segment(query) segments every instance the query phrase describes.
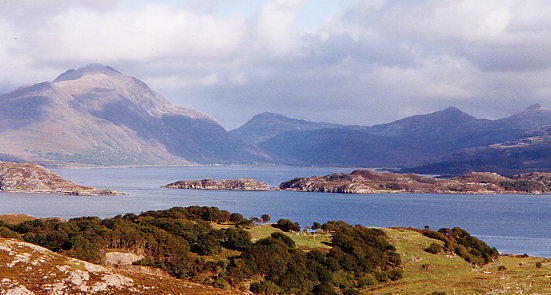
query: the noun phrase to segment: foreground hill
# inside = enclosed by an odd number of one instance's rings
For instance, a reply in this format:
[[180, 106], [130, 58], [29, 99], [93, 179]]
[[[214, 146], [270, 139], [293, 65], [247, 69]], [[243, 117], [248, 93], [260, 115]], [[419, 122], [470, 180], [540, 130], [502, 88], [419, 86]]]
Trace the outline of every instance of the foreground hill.
[[2, 279], [0, 283], [0, 294], [28, 295], [37, 294], [182, 294], [241, 294], [237, 292], [232, 292], [165, 277], [113, 270], [106, 267], [57, 254], [45, 248], [16, 240], [0, 238], [0, 275]]
[[53, 81], [26, 86], [0, 96], [0, 160], [14, 160], [52, 164], [59, 163], [76, 163], [98, 165], [158, 164], [218, 163], [251, 163], [266, 160], [263, 154], [256, 148], [231, 135], [207, 115], [189, 107], [175, 106], [138, 79], [124, 75], [112, 68], [99, 65], [90, 65], [80, 69], [67, 71]]
[[[506, 290], [526, 293], [551, 292], [547, 279], [551, 273], [549, 259], [511, 256], [498, 256], [498, 251], [460, 228], [442, 229], [437, 231], [399, 228], [383, 229], [349, 225], [342, 221], [332, 221], [322, 224], [314, 223], [312, 232], [293, 232], [286, 225], [300, 225], [281, 218], [276, 224], [254, 225], [237, 214], [211, 207], [188, 207], [126, 215], [102, 220], [98, 218], [85, 217], [68, 220], [32, 220], [9, 225], [0, 222], [0, 236], [9, 236], [44, 246], [51, 250], [13, 239], [0, 239], [0, 294], [245, 294], [384, 294], [430, 294], [434, 292], [469, 294], [501, 293]], [[121, 257], [133, 257], [141, 260], [122, 268], [109, 263], [122, 263]], [[226, 288], [226, 291], [189, 282], [189, 280]], [[153, 271], [158, 267], [165, 271]]]

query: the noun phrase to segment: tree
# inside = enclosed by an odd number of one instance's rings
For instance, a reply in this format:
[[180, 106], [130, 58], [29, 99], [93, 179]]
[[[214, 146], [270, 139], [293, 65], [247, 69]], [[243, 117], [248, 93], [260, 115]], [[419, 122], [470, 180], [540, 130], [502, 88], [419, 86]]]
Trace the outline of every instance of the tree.
[[270, 215], [266, 214], [263, 214], [261, 217], [261, 218], [265, 224], [266, 223], [269, 222], [271, 219]]
[[322, 225], [318, 222], [314, 222], [311, 228], [313, 230], [317, 230], [321, 229]]
[[289, 220], [285, 219], [279, 219], [274, 227], [281, 229], [283, 231], [288, 232], [292, 231], [297, 232], [301, 230], [301, 228], [298, 222], [293, 222]]

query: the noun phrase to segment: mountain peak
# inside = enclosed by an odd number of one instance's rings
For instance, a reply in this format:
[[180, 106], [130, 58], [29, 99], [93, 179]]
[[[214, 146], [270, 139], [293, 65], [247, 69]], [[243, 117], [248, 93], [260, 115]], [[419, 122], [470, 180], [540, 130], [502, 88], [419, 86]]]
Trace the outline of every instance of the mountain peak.
[[549, 110], [541, 105], [542, 104], [537, 103], [532, 105], [531, 105], [524, 111], [534, 111], [545, 110]]
[[442, 111], [447, 112], [462, 112], [459, 108], [452, 106], [446, 108]]
[[70, 80], [75, 80], [85, 75], [91, 74], [95, 74], [116, 75], [121, 75], [121, 73], [112, 67], [106, 66], [100, 64], [94, 63], [95, 64], [90, 64], [82, 68], [76, 69], [70, 69], [65, 72], [56, 78], [53, 82], [58, 82]]

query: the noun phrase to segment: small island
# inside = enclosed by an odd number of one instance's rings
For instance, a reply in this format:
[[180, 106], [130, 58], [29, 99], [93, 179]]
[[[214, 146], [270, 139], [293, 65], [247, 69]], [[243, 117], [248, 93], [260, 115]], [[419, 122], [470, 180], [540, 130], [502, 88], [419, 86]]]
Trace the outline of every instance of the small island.
[[370, 170], [357, 170], [350, 173], [337, 173], [324, 176], [317, 176], [297, 178], [282, 183], [277, 187], [269, 187], [268, 184], [251, 179], [243, 178], [231, 180], [214, 180], [210, 179], [181, 181], [162, 186], [166, 188], [212, 190], [266, 191], [271, 190], [279, 190], [309, 192], [344, 193], [357, 194], [394, 193], [423, 193], [446, 194], [551, 194], [551, 173], [526, 173], [517, 175], [510, 178], [502, 176], [496, 173], [486, 172], [473, 172], [447, 179], [442, 179], [414, 174], [381, 173]]
[[203, 179], [201, 180], [187, 180], [178, 181], [161, 187], [165, 188], [190, 189], [211, 190], [228, 190], [251, 191], [262, 191], [277, 190], [277, 188], [270, 187], [267, 183], [262, 182], [251, 179], [245, 178], [238, 178], [240, 179], [222, 180]]
[[61, 177], [53, 172], [35, 163], [22, 163], [0, 162], [0, 192], [33, 193], [53, 193], [69, 195], [97, 196], [100, 195], [126, 195], [113, 190], [100, 190], [89, 187], [78, 185]]

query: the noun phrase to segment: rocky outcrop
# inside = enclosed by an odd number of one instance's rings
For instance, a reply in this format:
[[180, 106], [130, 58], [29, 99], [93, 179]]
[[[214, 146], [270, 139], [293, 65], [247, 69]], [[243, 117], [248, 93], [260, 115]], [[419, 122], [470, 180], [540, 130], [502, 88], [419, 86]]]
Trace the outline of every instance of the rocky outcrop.
[[51, 171], [37, 164], [31, 163], [22, 163], [0, 162], [0, 192], [44, 193], [56, 193], [72, 195], [121, 195], [121, 193], [111, 190], [100, 190], [85, 186], [81, 186], [63, 178]]
[[11, 239], [0, 239], [0, 294], [97, 294], [237, 294], [237, 292], [226, 291], [170, 278], [116, 271], [106, 267], [71, 258], [57, 254], [47, 249], [31, 244]]
[[349, 174], [342, 173], [304, 178], [297, 178], [280, 184], [279, 189], [284, 190], [315, 192], [348, 193], [362, 194], [367, 193], [394, 193], [398, 192], [417, 193], [477, 194], [546, 194], [551, 193], [551, 173], [533, 173], [516, 175], [512, 178], [504, 177], [495, 173], [483, 172], [474, 172], [448, 179], [439, 179], [412, 174], [379, 173], [369, 170], [357, 170]]
[[228, 190], [251, 191], [265, 191], [278, 189], [269, 187], [268, 184], [251, 179], [245, 178], [238, 178], [240, 179], [226, 180], [214, 180], [210, 179], [182, 181], [175, 182], [162, 187], [166, 188], [189, 189], [214, 190]]

